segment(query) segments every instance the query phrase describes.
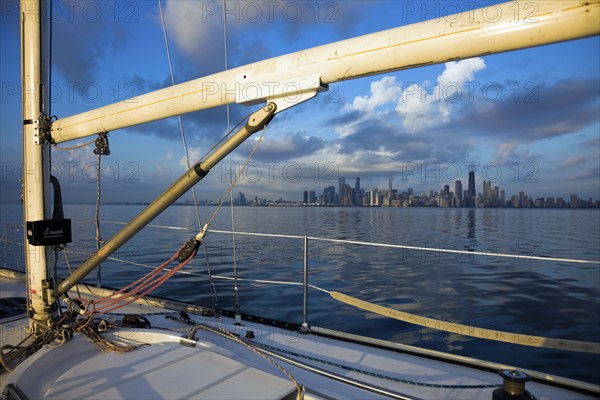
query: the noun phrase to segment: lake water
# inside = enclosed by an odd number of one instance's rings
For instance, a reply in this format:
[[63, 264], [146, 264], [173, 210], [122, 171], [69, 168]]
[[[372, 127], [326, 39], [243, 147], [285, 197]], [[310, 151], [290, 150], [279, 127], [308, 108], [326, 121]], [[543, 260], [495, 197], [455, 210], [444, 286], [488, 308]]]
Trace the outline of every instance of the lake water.
[[[600, 210], [539, 209], [347, 208], [301, 207], [237, 207], [234, 214], [235, 231], [285, 234], [425, 247], [441, 250], [464, 250], [485, 253], [480, 255], [361, 246], [308, 240], [309, 283], [327, 290], [334, 290], [388, 307], [438, 319], [520, 334], [600, 342], [600, 265], [521, 259], [514, 255], [523, 255], [600, 261]], [[371, 314], [337, 302], [322, 290], [309, 289], [309, 324], [513, 365], [600, 384], [600, 356], [535, 348], [485, 341], [419, 327]], [[296, 239], [252, 237], [235, 235], [235, 249], [241, 312], [298, 323], [302, 322], [302, 286], [248, 281], [258, 279], [301, 283], [303, 271], [303, 240]], [[161, 264], [198, 230], [194, 207], [174, 206], [152, 223], [170, 228], [147, 227], [115, 254], [117, 258], [154, 266]], [[213, 305], [205, 258], [201, 250], [185, 270], [156, 291], [156, 295], [209, 306]], [[94, 205], [65, 205], [65, 216], [73, 220], [73, 243], [68, 246], [68, 254], [73, 267], [95, 250]], [[209, 233], [205, 240], [208, 262], [214, 275], [232, 278], [234, 266], [231, 235]], [[112, 260], [102, 264], [102, 283], [114, 287], [123, 286], [149, 270]], [[109, 239], [121, 226], [112, 222], [125, 222], [137, 214], [142, 207], [109, 205], [101, 208], [102, 238]], [[0, 234], [6, 240], [22, 241], [20, 205], [2, 204]], [[233, 281], [215, 278], [218, 307], [234, 309]], [[22, 268], [22, 246], [2, 242], [1, 266]], [[231, 230], [231, 210], [225, 206], [214, 220], [211, 229]], [[202, 221], [208, 220], [216, 208], [200, 207]], [[67, 273], [64, 256], [60, 257], [58, 272], [62, 277]], [[95, 282], [95, 273], [88, 276], [88, 281]], [[512, 257], [500, 257], [499, 252]]]

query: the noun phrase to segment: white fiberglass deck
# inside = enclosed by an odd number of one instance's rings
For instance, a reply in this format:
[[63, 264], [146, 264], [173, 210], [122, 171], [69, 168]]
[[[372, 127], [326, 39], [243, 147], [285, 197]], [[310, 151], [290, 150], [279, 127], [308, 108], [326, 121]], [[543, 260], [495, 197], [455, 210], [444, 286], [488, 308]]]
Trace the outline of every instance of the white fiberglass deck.
[[295, 392], [295, 387], [291, 381], [255, 367], [262, 359], [250, 362], [239, 354], [234, 354], [218, 346], [206, 344], [191, 348], [179, 344], [179, 337], [168, 332], [131, 330], [119, 331], [119, 335], [151, 344], [127, 353], [119, 354], [101, 352], [81, 335], [60, 347], [43, 349], [29, 359], [11, 376], [10, 381], [15, 383], [32, 399], [245, 399], [281, 399]]
[[[11, 375], [2, 374], [0, 384], [0, 391], [9, 383], [14, 383], [31, 399], [77, 399], [81, 398], [104, 399], [287, 399], [296, 397], [296, 386], [282, 371], [247, 347], [207, 329], [198, 330], [193, 348], [182, 344], [181, 337], [189, 332], [191, 325], [175, 319], [177, 312], [133, 303], [122, 312], [144, 315], [153, 327], [149, 329], [118, 329], [102, 334], [119, 342], [151, 344], [126, 353], [103, 352], [81, 334], [76, 334], [74, 339], [56, 347], [47, 346], [22, 363]], [[228, 331], [241, 338], [252, 337], [247, 342], [252, 346], [271, 353], [271, 357], [291, 374], [306, 390], [305, 399], [372, 399], [391, 398], [414, 399], [491, 399], [493, 390], [501, 384], [501, 379], [495, 372], [438, 360], [312, 334], [304, 334], [254, 322], [243, 322], [243, 326], [237, 326], [231, 318], [190, 315], [195, 322], [209, 327]], [[529, 382], [526, 389], [539, 399], [584, 399], [595, 397], [537, 382]], [[122, 318], [122, 314], [113, 314], [104, 318], [117, 320]], [[14, 326], [10, 329], [16, 334], [18, 329]]]

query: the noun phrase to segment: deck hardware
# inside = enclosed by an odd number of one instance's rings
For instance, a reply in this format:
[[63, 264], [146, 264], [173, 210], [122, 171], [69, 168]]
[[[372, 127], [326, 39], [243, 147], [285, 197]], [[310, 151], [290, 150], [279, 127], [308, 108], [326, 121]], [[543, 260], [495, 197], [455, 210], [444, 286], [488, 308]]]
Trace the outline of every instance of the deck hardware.
[[63, 300], [66, 306], [68, 311], [76, 315], [77, 314], [84, 314], [85, 310], [80, 300], [74, 299], [72, 299], [65, 295]]
[[197, 325], [198, 323], [196, 321], [192, 320], [188, 313], [187, 313], [184, 311], [180, 311], [179, 316], [179, 321], [180, 321], [189, 325]]
[[311, 333], [311, 331], [309, 325], [307, 323], [303, 323], [300, 328], [300, 331], [298, 331], [302, 334], [307, 334]]
[[508, 369], [504, 369], [497, 372], [503, 379], [503, 383], [502, 387], [494, 390], [492, 396], [492, 400], [521, 400], [536, 399], [529, 392], [525, 390], [525, 383], [531, 379], [529, 375], [521, 371]]
[[107, 321], [103, 319], [100, 319], [97, 323], [95, 327], [95, 330], [100, 333], [108, 331], [109, 327], [109, 325]]
[[187, 335], [183, 335], [180, 339], [180, 344], [187, 347], [195, 348], [197, 344], [197, 338], [195, 337], [191, 339], [187, 338]]
[[125, 326], [136, 328], [144, 328], [148, 329], [151, 328], [151, 324], [149, 320], [145, 316], [137, 314], [127, 314], [123, 317], [122, 324]]
[[177, 260], [181, 263], [185, 261], [191, 257], [195, 252], [198, 248], [200, 246], [201, 242], [194, 237], [189, 240], [181, 250], [178, 255]]
[[29, 399], [25, 393], [14, 383], [10, 383], [6, 385], [2, 394], [2, 398], [20, 400], [29, 400]]
[[108, 137], [108, 133], [106, 132], [101, 132], [95, 142], [95, 144], [96, 148], [93, 150], [94, 154], [99, 155], [103, 155], [107, 156], [111, 153], [110, 151]]

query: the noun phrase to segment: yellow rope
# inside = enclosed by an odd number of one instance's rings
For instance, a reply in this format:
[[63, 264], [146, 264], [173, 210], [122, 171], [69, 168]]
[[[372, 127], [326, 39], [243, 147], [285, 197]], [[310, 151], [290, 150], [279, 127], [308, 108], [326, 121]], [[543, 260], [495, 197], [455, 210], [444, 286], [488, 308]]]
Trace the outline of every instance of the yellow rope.
[[482, 328], [424, 317], [415, 315], [374, 304], [363, 300], [358, 299], [336, 291], [331, 291], [330, 296], [338, 301], [378, 314], [413, 324], [448, 332], [472, 337], [534, 347], [600, 354], [600, 343], [551, 338], [523, 334], [515, 332], [513, 333], [508, 332]]

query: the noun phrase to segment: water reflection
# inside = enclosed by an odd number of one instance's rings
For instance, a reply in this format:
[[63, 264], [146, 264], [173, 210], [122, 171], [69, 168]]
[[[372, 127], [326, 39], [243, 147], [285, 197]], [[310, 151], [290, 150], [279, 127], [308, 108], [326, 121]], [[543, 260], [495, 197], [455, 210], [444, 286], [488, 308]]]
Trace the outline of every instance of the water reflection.
[[472, 239], [476, 238], [476, 210], [472, 209], [468, 209], [467, 212], [467, 238], [472, 238]]
[[[597, 265], [577, 265], [498, 257], [497, 252], [600, 260], [600, 213], [596, 210], [428, 209], [285, 207], [240, 207], [235, 209], [236, 229], [240, 231], [314, 236], [456, 250], [470, 249], [485, 252], [487, 256], [381, 248], [313, 241], [309, 242], [310, 283], [329, 290], [338, 290], [359, 298], [393, 308], [414, 310], [417, 314], [519, 333], [593, 341], [600, 341], [600, 284]], [[558, 359], [555, 353], [491, 346], [485, 342], [430, 332], [395, 320], [379, 318], [336, 302], [323, 292], [310, 290], [309, 321], [313, 324], [386, 339], [392, 339], [483, 358], [545, 370], [549, 359], [553, 360], [552, 372], [591, 380], [600, 375], [598, 368], [579, 368], [580, 365], [599, 365], [591, 357], [577, 354]], [[303, 254], [302, 239], [272, 239], [236, 236], [237, 269], [242, 278], [300, 282], [302, 278]], [[239, 283], [242, 311], [294, 322], [302, 322], [302, 286], [289, 286], [243, 281]], [[190, 231], [145, 228], [128, 246], [121, 249], [118, 257], [153, 265], [159, 264], [190, 236]], [[179, 275], [158, 291], [160, 295], [211, 306], [211, 297], [204, 259], [200, 254], [185, 270], [203, 275]], [[74, 265], [94, 242], [93, 206], [65, 204], [65, 213], [74, 220], [74, 242], [67, 247]], [[227, 277], [233, 276], [232, 236], [209, 234], [206, 239], [209, 261], [214, 273]], [[103, 269], [108, 285], [120, 286], [148, 271], [113, 262], [105, 262]], [[192, 207], [174, 207], [156, 220], [154, 224], [198, 229]], [[139, 207], [111, 206], [103, 210], [102, 219], [125, 221], [137, 214]], [[220, 280], [216, 282], [220, 306], [227, 308], [233, 305], [231, 280]], [[5, 230], [13, 215], [20, 215], [17, 208], [3, 208], [1, 234], [22, 242], [22, 232]], [[22, 266], [22, 249], [2, 245], [0, 261]], [[227, 212], [221, 212], [214, 221], [213, 229], [231, 229], [231, 218]], [[121, 226], [102, 224], [103, 237], [108, 238]], [[211, 215], [215, 208], [201, 207], [202, 216]]]

